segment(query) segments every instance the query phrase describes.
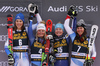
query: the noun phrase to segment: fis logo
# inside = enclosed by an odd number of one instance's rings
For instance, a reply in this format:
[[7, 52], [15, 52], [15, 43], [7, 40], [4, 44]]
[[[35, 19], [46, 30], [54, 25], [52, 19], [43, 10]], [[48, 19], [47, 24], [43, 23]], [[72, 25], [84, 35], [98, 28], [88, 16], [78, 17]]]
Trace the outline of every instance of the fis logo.
[[28, 12], [28, 11], [27, 7], [18, 7], [8, 6], [4, 6], [0, 8], [0, 12], [8, 12], [6, 11], [15, 12], [26, 12], [24, 11]]

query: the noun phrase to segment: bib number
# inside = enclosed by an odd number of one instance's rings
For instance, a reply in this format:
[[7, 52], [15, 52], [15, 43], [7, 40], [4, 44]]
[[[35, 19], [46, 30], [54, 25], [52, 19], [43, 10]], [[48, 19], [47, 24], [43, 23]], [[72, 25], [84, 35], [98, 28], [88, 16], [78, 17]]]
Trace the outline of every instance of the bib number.
[[42, 49], [39, 49], [38, 53], [42, 54]]
[[58, 47], [57, 49], [59, 53], [62, 53], [63, 51], [62, 47]]
[[78, 48], [77, 52], [79, 52], [81, 48], [81, 46], [78, 46]]
[[23, 45], [22, 44], [22, 39], [19, 39], [19, 46]]

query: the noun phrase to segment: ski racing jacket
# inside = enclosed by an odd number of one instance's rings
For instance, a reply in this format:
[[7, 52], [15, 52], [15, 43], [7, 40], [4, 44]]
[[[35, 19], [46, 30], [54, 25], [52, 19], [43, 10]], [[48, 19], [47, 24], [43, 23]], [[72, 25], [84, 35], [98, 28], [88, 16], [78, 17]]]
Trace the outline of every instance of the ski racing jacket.
[[54, 49], [58, 51], [57, 52], [56, 54], [55, 52], [56, 60], [68, 60], [69, 54], [69, 39], [67, 35], [65, 36], [61, 35], [63, 36], [57, 37], [59, 36], [54, 36]]
[[[28, 45], [28, 36], [27, 33], [28, 33], [28, 27], [25, 27], [25, 30], [24, 31], [13, 31], [13, 52], [27, 52], [29, 48], [29, 45]], [[37, 25], [38, 25], [39, 22], [41, 22], [42, 19], [41, 18], [40, 16], [39, 13], [36, 14], [36, 18], [37, 18], [37, 23], [32, 25], [32, 30], [35, 30]], [[5, 48], [5, 52], [7, 53], [8, 56], [9, 54], [13, 54], [11, 53], [11, 49], [9, 49], [9, 40], [7, 39], [7, 41], [5, 42], [5, 46], [4, 47]], [[21, 43], [20, 43], [21, 42]], [[20, 45], [21, 44], [21, 45]]]
[[[71, 39], [73, 44], [71, 45], [73, 46], [72, 51], [72, 57], [76, 58], [85, 59], [86, 58], [88, 49], [87, 50], [89, 39], [88, 37], [83, 43], [81, 43], [75, 40], [76, 34], [69, 26], [70, 18], [71, 18], [68, 14], [67, 16], [64, 23], [65, 30], [66, 30]], [[96, 55], [95, 43], [94, 45], [93, 43], [93, 47], [91, 51], [92, 52], [91, 55], [89, 53], [90, 58], [93, 58], [95, 61]]]
[[[46, 42], [44, 38], [42, 39], [43, 38], [38, 38], [38, 40], [36, 39], [33, 33], [32, 26], [33, 21], [31, 19], [30, 22], [28, 29], [28, 35], [30, 43], [31, 49], [31, 61], [41, 61], [42, 56], [42, 52], [44, 52]], [[40, 23], [42, 20], [40, 16], [39, 21]]]
[[[57, 53], [55, 53], [56, 59], [59, 60], [66, 60], [67, 59], [68, 61], [69, 53], [69, 47], [70, 39], [70, 35], [69, 37], [67, 33], [66, 35], [63, 35], [59, 37], [55, 35], [54, 36], [54, 49], [57, 50]], [[76, 19], [75, 17], [72, 21], [71, 27], [74, 32], [76, 29]]]

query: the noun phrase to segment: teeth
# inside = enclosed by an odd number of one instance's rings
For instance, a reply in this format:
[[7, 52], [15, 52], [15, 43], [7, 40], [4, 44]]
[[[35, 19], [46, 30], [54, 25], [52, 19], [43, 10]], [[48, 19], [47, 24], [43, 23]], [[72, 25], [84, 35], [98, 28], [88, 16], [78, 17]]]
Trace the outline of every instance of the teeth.
[[59, 34], [61, 33], [56, 33]]

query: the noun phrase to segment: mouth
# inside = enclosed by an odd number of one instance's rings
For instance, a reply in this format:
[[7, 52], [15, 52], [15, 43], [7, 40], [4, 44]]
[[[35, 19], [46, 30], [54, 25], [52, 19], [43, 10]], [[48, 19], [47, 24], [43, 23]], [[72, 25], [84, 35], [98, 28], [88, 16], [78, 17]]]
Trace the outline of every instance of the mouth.
[[17, 27], [21, 27], [21, 25], [17, 25]]
[[79, 35], [83, 33], [82, 32], [78, 32]]
[[44, 35], [42, 34], [37, 35], [42, 37]]
[[59, 36], [62, 34], [59, 32], [57, 32], [56, 35]]
[[62, 33], [57, 33], [58, 35]]

